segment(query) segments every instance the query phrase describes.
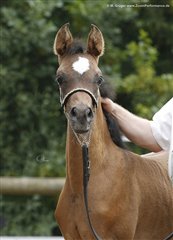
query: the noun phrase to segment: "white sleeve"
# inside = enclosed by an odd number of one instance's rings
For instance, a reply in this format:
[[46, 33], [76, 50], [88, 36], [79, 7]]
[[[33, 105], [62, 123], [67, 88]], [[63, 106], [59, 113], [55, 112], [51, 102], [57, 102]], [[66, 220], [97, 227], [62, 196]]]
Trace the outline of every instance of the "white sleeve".
[[153, 135], [157, 142], [163, 150], [168, 150], [170, 149], [171, 139], [172, 117], [173, 119], [173, 98], [171, 98], [153, 117], [153, 121], [150, 122]]

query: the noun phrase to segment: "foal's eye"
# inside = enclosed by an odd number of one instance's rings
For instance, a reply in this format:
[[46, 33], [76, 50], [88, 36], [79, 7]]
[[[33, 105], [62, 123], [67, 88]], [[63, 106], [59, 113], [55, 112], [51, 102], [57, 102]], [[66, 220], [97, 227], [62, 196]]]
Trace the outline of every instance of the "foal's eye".
[[61, 76], [56, 76], [55, 80], [60, 86], [63, 82], [64, 78]]
[[99, 86], [104, 82], [104, 80], [103, 76], [99, 76], [96, 81]]

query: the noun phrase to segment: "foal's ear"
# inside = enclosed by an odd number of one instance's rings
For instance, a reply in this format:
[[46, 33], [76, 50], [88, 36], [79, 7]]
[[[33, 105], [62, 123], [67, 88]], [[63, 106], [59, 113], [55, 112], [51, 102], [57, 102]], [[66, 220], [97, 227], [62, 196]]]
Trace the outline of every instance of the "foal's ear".
[[67, 49], [71, 44], [73, 42], [73, 38], [71, 33], [69, 29], [69, 23], [67, 23], [63, 25], [59, 30], [56, 35], [54, 42], [53, 48], [54, 54], [60, 56], [58, 57], [62, 57], [65, 53]]
[[103, 36], [100, 30], [96, 26], [92, 24], [91, 26], [91, 30], [88, 36], [88, 41], [87, 52], [92, 55], [96, 57], [98, 57], [102, 55], [103, 55], [104, 51], [104, 41]]

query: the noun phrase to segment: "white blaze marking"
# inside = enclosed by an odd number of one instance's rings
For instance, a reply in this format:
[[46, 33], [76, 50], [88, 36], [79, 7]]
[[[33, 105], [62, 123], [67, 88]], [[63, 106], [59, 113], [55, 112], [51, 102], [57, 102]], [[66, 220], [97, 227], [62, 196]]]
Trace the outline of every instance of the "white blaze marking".
[[82, 74], [88, 70], [89, 70], [89, 61], [88, 59], [83, 57], [79, 57], [77, 61], [72, 64], [72, 68], [80, 74], [82, 75]]

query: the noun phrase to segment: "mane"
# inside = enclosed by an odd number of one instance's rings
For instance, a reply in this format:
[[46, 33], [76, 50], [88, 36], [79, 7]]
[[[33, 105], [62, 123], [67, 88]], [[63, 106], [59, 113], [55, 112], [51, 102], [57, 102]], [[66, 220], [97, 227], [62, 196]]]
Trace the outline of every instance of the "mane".
[[[120, 129], [117, 121], [115, 117], [114, 116], [113, 118], [111, 114], [107, 112], [103, 109], [104, 116], [105, 116], [108, 127], [109, 132], [113, 142], [118, 146], [124, 149], [125, 147], [125, 145], [123, 141], [122, 140]], [[115, 92], [114, 92], [112, 87], [108, 82], [104, 82], [101, 86], [100, 89], [101, 97], [105, 98], [107, 97], [113, 100], [114, 101], [116, 97], [115, 96]]]
[[74, 39], [74, 40], [70, 46], [68, 46], [70, 47], [66, 49], [66, 54], [68, 55], [72, 55], [81, 53], [85, 53], [86, 49], [86, 48], [81, 40], [82, 39]]
[[[104, 110], [103, 110], [106, 120], [112, 141], [118, 146], [122, 148], [125, 148], [125, 145], [122, 140], [120, 131], [118, 123], [116, 119], [112, 117], [112, 115]], [[84, 53], [86, 52], [86, 48], [83, 43], [80, 39], [75, 39], [71, 45], [66, 50], [66, 54], [71, 55], [82, 53]], [[104, 98], [108, 97], [109, 98], [113, 100], [115, 100], [115, 91], [114, 93], [112, 86], [107, 82], [105, 82], [101, 85], [100, 90], [101, 96]]]

